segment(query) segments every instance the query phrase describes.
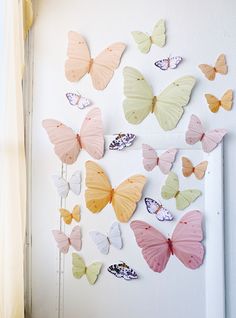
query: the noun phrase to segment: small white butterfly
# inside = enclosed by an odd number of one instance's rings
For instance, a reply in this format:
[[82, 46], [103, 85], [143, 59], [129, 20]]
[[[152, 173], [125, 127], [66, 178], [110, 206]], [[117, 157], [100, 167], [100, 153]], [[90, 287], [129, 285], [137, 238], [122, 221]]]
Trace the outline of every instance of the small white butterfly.
[[91, 230], [90, 235], [92, 239], [96, 245], [99, 251], [103, 254], [108, 254], [110, 247], [110, 245], [112, 245], [118, 249], [121, 249], [123, 245], [120, 228], [118, 223], [116, 222], [114, 223], [113, 223], [109, 231], [109, 235], [108, 236], [97, 231], [92, 231]]
[[90, 100], [84, 97], [79, 94], [73, 93], [67, 93], [66, 96], [71, 106], [76, 106], [80, 109], [84, 109], [86, 107], [90, 106], [92, 104]]
[[76, 171], [71, 177], [69, 181], [66, 180], [62, 177], [57, 175], [53, 175], [52, 178], [55, 186], [56, 186], [59, 196], [63, 198], [66, 198], [70, 190], [71, 190], [74, 194], [79, 195], [81, 191], [81, 176], [80, 171]]
[[155, 214], [156, 218], [160, 221], [172, 221], [174, 217], [173, 216], [170, 211], [163, 207], [163, 206], [159, 200], [157, 200], [157, 201], [150, 198], [144, 198], [147, 210], [150, 214]]
[[162, 70], [173, 69], [177, 68], [177, 67], [183, 59], [183, 58], [179, 56], [174, 56], [176, 57], [170, 57], [160, 60], [159, 59], [156, 63], [155, 61], [155, 66], [156, 66]]

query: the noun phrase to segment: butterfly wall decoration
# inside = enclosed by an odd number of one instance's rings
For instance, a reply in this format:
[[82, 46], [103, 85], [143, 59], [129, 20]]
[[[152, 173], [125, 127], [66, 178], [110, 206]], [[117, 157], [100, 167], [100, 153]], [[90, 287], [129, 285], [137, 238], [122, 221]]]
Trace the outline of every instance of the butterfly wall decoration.
[[119, 133], [116, 138], [111, 142], [109, 146], [109, 150], [123, 150], [124, 148], [132, 146], [133, 143], [136, 137], [137, 136], [131, 133]]
[[80, 213], [80, 209], [79, 205], [75, 205], [73, 208], [72, 212], [64, 208], [60, 208], [59, 210], [61, 217], [66, 224], [71, 224], [71, 223], [73, 219], [77, 222], [80, 222], [81, 217]]
[[156, 200], [147, 197], [144, 199], [147, 211], [151, 214], [155, 215], [158, 221], [172, 221], [174, 218], [170, 211], [164, 207], [160, 201], [156, 199]]
[[230, 89], [223, 94], [223, 95], [220, 100], [213, 95], [211, 94], [205, 94], [205, 97], [207, 101], [210, 111], [214, 113], [218, 112], [221, 106], [224, 110], [228, 111], [231, 110], [233, 102], [233, 91]]
[[179, 56], [173, 56], [175, 57], [170, 57], [156, 61], [154, 64], [156, 66], [160, 69], [164, 71], [169, 69], [173, 69], [177, 68], [180, 63], [182, 62], [183, 58]]
[[58, 195], [63, 198], [66, 198], [68, 195], [69, 191], [72, 191], [74, 194], [79, 195], [81, 191], [81, 174], [79, 170], [78, 170], [74, 172], [69, 180], [70, 181], [68, 181], [61, 176], [55, 175], [52, 176], [53, 181], [55, 186], [57, 190]]
[[66, 93], [66, 96], [71, 106], [75, 106], [80, 109], [84, 109], [84, 108], [89, 106], [92, 105], [91, 101], [88, 99], [84, 97], [79, 94], [73, 93]]
[[224, 54], [221, 54], [217, 59], [214, 67], [207, 64], [200, 64], [199, 67], [200, 69], [208, 80], [212, 80], [211, 81], [215, 79], [216, 73], [222, 74], [223, 75], [227, 74], [228, 70], [228, 67], [226, 62], [226, 58]]
[[123, 278], [126, 280], [130, 280], [137, 279], [138, 277], [137, 273], [125, 263], [124, 262], [120, 263], [111, 265], [107, 268], [108, 272], [109, 272], [114, 275], [118, 278]]
[[57, 246], [61, 253], [66, 254], [68, 251], [70, 246], [72, 246], [75, 250], [79, 251], [80, 250], [82, 245], [81, 234], [80, 226], [78, 225], [73, 228], [69, 237], [66, 234], [59, 230], [53, 230], [52, 233], [54, 237], [56, 242], [57, 242]]
[[187, 158], [186, 157], [182, 157], [182, 171], [184, 176], [187, 177], [191, 176], [193, 173], [197, 179], [200, 180], [204, 178], [206, 170], [207, 170], [208, 162], [209, 161], [203, 161], [198, 164], [199, 165], [193, 166], [193, 165], [191, 161]]
[[88, 281], [92, 286], [96, 282], [100, 273], [102, 267], [102, 263], [100, 262], [95, 262], [86, 267], [86, 265], [82, 257], [75, 253], [72, 253], [72, 270], [73, 276], [78, 279], [79, 279], [85, 275], [86, 275]]

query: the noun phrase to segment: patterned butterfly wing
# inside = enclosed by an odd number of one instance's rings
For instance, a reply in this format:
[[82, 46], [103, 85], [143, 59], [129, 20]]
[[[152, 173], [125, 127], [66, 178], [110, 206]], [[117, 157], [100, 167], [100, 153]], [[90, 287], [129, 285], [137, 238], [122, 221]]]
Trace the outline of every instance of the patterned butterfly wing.
[[115, 264], [111, 265], [107, 268], [108, 272], [112, 273], [114, 275], [118, 278], [123, 278], [126, 280], [137, 279], [138, 277], [137, 273], [134, 270], [124, 263], [119, 263], [121, 264]]
[[169, 58], [165, 59], [163, 59], [159, 60], [154, 63], [155, 65], [156, 66], [162, 70], [167, 70], [169, 67]]
[[81, 96], [77, 94], [73, 93], [66, 93], [66, 96], [70, 104], [71, 105], [73, 106], [77, 106], [79, 103], [80, 98], [81, 100]]
[[176, 57], [171, 57], [169, 60], [169, 68], [173, 69], [177, 68], [177, 67], [181, 62], [183, 59], [183, 58], [179, 56], [174, 56]]
[[156, 201], [150, 198], [144, 198], [147, 210], [150, 214], [155, 214], [157, 219], [160, 221], [171, 221], [173, 220], [173, 216], [170, 211], [163, 207], [163, 206], [160, 201]]
[[126, 134], [120, 134], [110, 143], [109, 148], [111, 150], [121, 150], [132, 145], [136, 137], [134, 134], [128, 133]]

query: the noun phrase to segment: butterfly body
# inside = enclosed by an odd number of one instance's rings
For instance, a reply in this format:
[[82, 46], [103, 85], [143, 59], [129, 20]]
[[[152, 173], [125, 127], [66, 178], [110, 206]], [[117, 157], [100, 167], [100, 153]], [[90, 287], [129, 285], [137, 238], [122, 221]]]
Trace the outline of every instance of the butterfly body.
[[78, 279], [79, 279], [83, 276], [86, 275], [88, 281], [92, 286], [96, 282], [100, 273], [102, 267], [102, 263], [100, 262], [95, 262], [88, 266], [86, 266], [84, 261], [82, 258], [82, 257], [75, 253], [72, 253], [72, 272], [74, 277]]
[[157, 200], [157, 201], [150, 198], [146, 198], [144, 199], [146, 206], [147, 210], [150, 214], [154, 214], [159, 221], [172, 221], [174, 217], [173, 216], [169, 210], [168, 210], [164, 207], [163, 206], [159, 200]]
[[125, 263], [123, 262], [124, 263], [114, 264], [110, 266], [109, 266], [107, 270], [118, 278], [123, 278], [126, 280], [128, 280], [137, 279], [138, 277], [137, 273]]
[[118, 134], [118, 136], [113, 140], [109, 146], [109, 149], [112, 150], [121, 150], [127, 147], [130, 147], [133, 143], [136, 137], [135, 135], [130, 133], [124, 134], [120, 133], [122, 134]]
[[216, 73], [223, 74], [227, 74], [228, 70], [228, 65], [227, 67], [226, 59], [224, 54], [221, 54], [217, 59], [214, 67], [207, 64], [200, 64], [199, 67], [204, 74], [207, 79], [212, 81], [213, 80], [215, 79]]
[[183, 61], [182, 57], [178, 56], [174, 57], [169, 58], [171, 57], [169, 57], [165, 59], [159, 60], [154, 63], [155, 65], [156, 66], [162, 70], [174, 69], [178, 67], [177, 66], [181, 63], [182, 59]]

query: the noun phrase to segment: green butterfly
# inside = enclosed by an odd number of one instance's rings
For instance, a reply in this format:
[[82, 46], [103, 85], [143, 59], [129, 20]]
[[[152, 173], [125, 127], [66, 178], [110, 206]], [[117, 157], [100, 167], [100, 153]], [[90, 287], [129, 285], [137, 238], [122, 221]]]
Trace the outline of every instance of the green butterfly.
[[72, 253], [72, 263], [73, 267], [72, 268], [73, 276], [78, 279], [79, 279], [84, 275], [86, 275], [87, 279], [90, 284], [95, 284], [96, 281], [100, 272], [102, 265], [102, 263], [100, 262], [96, 262], [92, 264], [87, 267], [86, 266], [83, 259], [78, 254], [74, 253]]
[[176, 200], [176, 207], [178, 210], [182, 210], [186, 208], [187, 207], [201, 195], [201, 191], [196, 189], [190, 189], [182, 191], [179, 191], [179, 182], [178, 177], [174, 172], [170, 172], [167, 178], [164, 186], [162, 187], [161, 192], [162, 197], [167, 200], [173, 198], [177, 199]]
[[139, 71], [131, 67], [125, 67], [123, 71], [124, 79], [124, 94], [126, 98], [123, 103], [123, 108], [127, 121], [132, 124], [138, 124], [144, 120], [149, 113], [154, 113], [162, 129], [167, 130], [171, 130], [175, 128], [182, 116], [184, 111], [183, 107], [187, 105], [190, 99], [191, 92], [196, 82], [195, 78], [191, 76], [185, 76], [178, 79], [171, 84], [158, 95], [160, 96], [154, 96], [150, 86]]

